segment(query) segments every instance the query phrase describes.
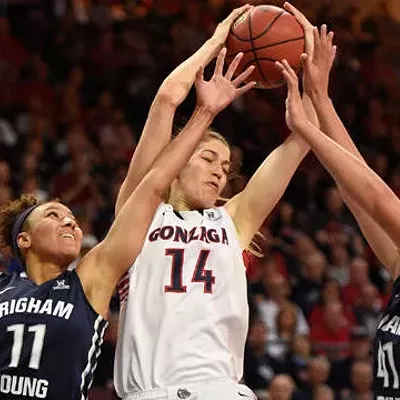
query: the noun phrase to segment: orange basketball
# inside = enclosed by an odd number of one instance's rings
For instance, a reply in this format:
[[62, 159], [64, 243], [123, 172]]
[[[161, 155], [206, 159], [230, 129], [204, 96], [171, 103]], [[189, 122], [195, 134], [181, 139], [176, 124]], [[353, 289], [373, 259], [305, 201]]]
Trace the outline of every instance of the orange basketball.
[[233, 24], [226, 43], [227, 49], [227, 62], [230, 63], [237, 53], [243, 52], [244, 56], [237, 72], [238, 74], [251, 65], [255, 65], [255, 69], [248, 79], [250, 81], [257, 81], [257, 88], [272, 88], [280, 86], [284, 84], [283, 76], [274, 63], [285, 58], [293, 68], [298, 71], [300, 67], [300, 55], [305, 51], [304, 31], [293, 15], [278, 7], [267, 5], [261, 5], [255, 7], [250, 11], [239, 17]]

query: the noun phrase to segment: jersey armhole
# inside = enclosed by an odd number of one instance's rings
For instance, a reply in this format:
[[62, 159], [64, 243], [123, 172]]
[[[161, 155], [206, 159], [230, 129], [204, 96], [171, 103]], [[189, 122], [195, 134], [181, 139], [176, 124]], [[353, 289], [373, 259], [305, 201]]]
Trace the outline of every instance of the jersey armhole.
[[246, 271], [247, 274], [251, 274], [254, 270], [254, 268], [258, 260], [259, 259], [248, 250], [246, 249], [242, 251], [242, 255], [244, 264]]
[[94, 314], [95, 315], [103, 321], [104, 321], [107, 327], [109, 323], [106, 318], [95, 310], [87, 297], [85, 292], [81, 281], [80, 278], [75, 269], [69, 272], [72, 274], [70, 276], [76, 281], [83, 296], [85, 302], [90, 309]]

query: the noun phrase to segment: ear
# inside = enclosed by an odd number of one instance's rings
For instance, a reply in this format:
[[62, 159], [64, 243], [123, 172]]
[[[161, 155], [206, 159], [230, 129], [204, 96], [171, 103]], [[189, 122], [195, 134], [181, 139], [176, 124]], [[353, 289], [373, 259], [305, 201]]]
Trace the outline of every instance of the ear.
[[22, 232], [18, 235], [17, 240], [17, 245], [20, 250], [26, 250], [30, 248], [31, 246], [31, 240], [30, 235], [26, 232]]

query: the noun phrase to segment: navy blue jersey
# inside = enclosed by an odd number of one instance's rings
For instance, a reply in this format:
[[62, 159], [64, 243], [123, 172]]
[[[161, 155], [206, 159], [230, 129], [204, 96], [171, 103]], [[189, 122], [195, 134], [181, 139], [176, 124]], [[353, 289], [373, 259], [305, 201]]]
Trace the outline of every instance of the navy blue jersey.
[[107, 322], [94, 311], [86, 298], [79, 278], [75, 271], [66, 271], [53, 280], [37, 285], [19, 274], [0, 275], [0, 399], [14, 400], [33, 399], [62, 400], [84, 400], [91, 383]]
[[374, 398], [377, 400], [400, 400], [400, 277], [394, 282], [392, 295], [387, 308], [378, 326], [374, 346]]

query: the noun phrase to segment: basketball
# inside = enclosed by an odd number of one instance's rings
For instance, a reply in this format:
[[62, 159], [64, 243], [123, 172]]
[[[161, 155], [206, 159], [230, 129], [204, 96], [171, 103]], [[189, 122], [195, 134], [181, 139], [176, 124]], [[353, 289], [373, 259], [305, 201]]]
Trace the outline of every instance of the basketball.
[[254, 64], [255, 68], [247, 81], [256, 81], [258, 88], [268, 89], [278, 87], [284, 84], [283, 76], [274, 63], [285, 58], [296, 72], [300, 69], [300, 55], [305, 51], [304, 31], [293, 15], [278, 7], [267, 5], [260, 5], [239, 17], [233, 24], [226, 43], [227, 51], [227, 63], [231, 62], [237, 53], [244, 52], [243, 58], [237, 71], [238, 75], [249, 66]]

